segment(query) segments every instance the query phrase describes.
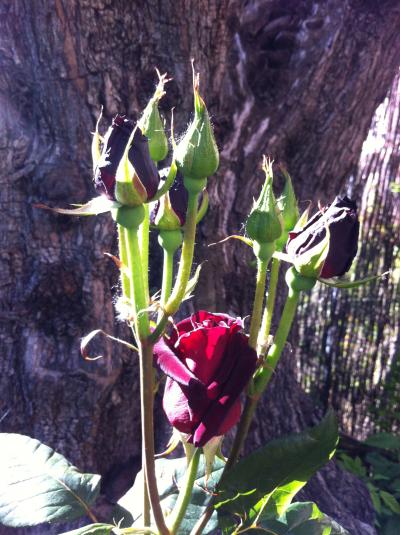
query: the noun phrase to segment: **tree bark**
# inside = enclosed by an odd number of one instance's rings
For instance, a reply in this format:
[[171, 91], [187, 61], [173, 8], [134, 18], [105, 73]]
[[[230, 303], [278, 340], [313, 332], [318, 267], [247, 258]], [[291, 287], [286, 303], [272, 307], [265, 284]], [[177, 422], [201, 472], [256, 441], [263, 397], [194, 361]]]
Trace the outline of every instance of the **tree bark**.
[[[0, 417], [1, 430], [32, 435], [59, 451], [83, 469], [104, 474], [125, 464], [134, 465], [140, 452], [137, 367], [135, 357], [118, 345], [102, 340], [103, 359], [88, 363], [79, 356], [79, 339], [96, 327], [128, 339], [128, 330], [116, 320], [112, 300], [118, 292], [116, 268], [102, 253], [116, 251], [115, 226], [108, 215], [76, 220], [35, 209], [36, 202], [54, 205], [83, 202], [94, 196], [91, 177], [90, 135], [102, 104], [105, 124], [119, 111], [138, 117], [154, 88], [156, 66], [174, 77], [161, 104], [166, 114], [175, 105], [175, 130], [182, 133], [192, 109], [191, 57], [201, 74], [201, 88], [212, 116], [221, 153], [219, 176], [210, 181], [211, 209], [200, 231], [198, 261], [206, 259], [196, 306], [244, 315], [249, 313], [254, 287], [250, 256], [242, 244], [227, 244], [213, 250], [204, 245], [239, 231], [262, 180], [259, 163], [263, 152], [284, 163], [292, 174], [300, 200], [332, 198], [354, 172], [375, 109], [388, 90], [398, 64], [400, 14], [397, 0], [298, 1], [163, 0], [109, 2], [105, 0], [2, 0], [0, 7], [0, 121], [1, 233], [1, 306]], [[296, 384], [291, 359], [278, 372], [285, 377], [284, 391], [277, 380], [261, 410], [261, 424], [256, 424], [253, 445], [273, 435], [296, 430], [315, 419], [315, 411]], [[340, 502], [349, 526], [358, 530], [351, 504]], [[356, 499], [355, 509], [365, 509]]]

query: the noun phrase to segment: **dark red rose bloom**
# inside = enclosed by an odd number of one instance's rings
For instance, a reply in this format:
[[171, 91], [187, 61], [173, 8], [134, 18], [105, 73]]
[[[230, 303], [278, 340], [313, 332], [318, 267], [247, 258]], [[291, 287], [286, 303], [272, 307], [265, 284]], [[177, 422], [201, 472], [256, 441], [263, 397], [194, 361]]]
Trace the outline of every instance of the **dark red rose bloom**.
[[[105, 194], [110, 200], [115, 200], [115, 186], [117, 169], [125, 150], [131, 134], [134, 128], [133, 122], [124, 118], [123, 116], [118, 115], [114, 118], [111, 126], [106, 133], [101, 157], [95, 173], [95, 188], [101, 194]], [[142, 135], [140, 128], [136, 128], [132, 143], [128, 153], [128, 158], [134, 169], [137, 176], [147, 192], [147, 199], [151, 200], [157, 191], [160, 179], [156, 166], [150, 157], [147, 138]]]
[[204, 445], [213, 437], [225, 434], [239, 420], [241, 408], [239, 396], [256, 370], [257, 354], [249, 345], [247, 336], [240, 332], [243, 326], [242, 321], [223, 314], [214, 314], [204, 311], [200, 311], [179, 323], [169, 339], [162, 339], [154, 346], [155, 360], [162, 371], [168, 376], [163, 399], [164, 410], [172, 426], [189, 436], [189, 441], [198, 447]]
[[297, 257], [308, 251], [319, 243], [325, 238], [326, 230], [326, 225], [329, 229], [330, 238], [329, 243], [329, 250], [320, 274], [321, 278], [329, 278], [342, 275], [348, 271], [357, 252], [359, 225], [356, 203], [345, 196], [344, 198], [336, 197], [333, 203], [324, 208], [311, 218], [302, 230], [295, 232], [290, 232], [287, 244], [287, 251], [290, 256]]

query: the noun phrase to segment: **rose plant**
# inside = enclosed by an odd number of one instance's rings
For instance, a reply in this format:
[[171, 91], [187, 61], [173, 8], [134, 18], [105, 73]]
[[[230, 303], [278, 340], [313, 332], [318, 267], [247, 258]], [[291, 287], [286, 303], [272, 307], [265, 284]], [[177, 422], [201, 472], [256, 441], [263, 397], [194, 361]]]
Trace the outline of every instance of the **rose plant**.
[[[81, 534], [138, 533], [170, 535], [177, 533], [197, 535], [217, 529], [227, 534], [254, 529], [270, 533], [310, 533], [323, 535], [347, 533], [313, 504], [292, 503], [294, 496], [314, 473], [333, 456], [337, 441], [337, 429], [334, 417], [329, 413], [317, 427], [267, 444], [243, 460], [239, 457], [259, 400], [264, 393], [283, 352], [301, 293], [311, 291], [318, 282], [339, 287], [351, 287], [371, 280], [344, 282], [334, 278], [347, 272], [356, 253], [359, 226], [355, 202], [339, 197], [307, 221], [307, 212], [300, 217], [290, 175], [282, 168], [285, 181], [283, 195], [276, 200], [273, 187], [273, 165], [265, 156], [262, 166], [266, 179], [245, 223], [246, 236], [236, 236], [253, 250], [257, 264], [256, 285], [248, 332], [244, 320], [224, 314], [201, 310], [178, 322], [173, 318], [198, 283], [199, 267], [191, 279], [197, 225], [206, 212], [208, 201], [206, 190], [208, 178], [218, 170], [219, 155], [206, 105], [199, 93], [199, 78], [194, 76], [194, 118], [178, 145], [174, 140], [170, 164], [162, 170], [157, 167], [167, 157], [168, 143], [157, 105], [165, 92], [166, 75], [159, 75], [159, 84], [137, 124], [118, 114], [102, 139], [96, 126], [92, 147], [95, 188], [100, 196], [77, 208], [52, 210], [73, 215], [90, 215], [110, 211], [118, 230], [119, 258], [115, 258], [121, 276], [120, 314], [133, 330], [133, 343], [109, 337], [135, 351], [139, 358], [143, 457], [141, 475], [137, 478], [127, 510], [119, 507], [110, 518], [98, 518], [95, 506], [100, 476], [80, 473], [66, 459], [38, 441], [22, 435], [1, 434], [0, 521], [14, 527], [86, 517], [93, 523], [69, 533]], [[185, 456], [179, 459], [155, 458], [153, 408], [157, 382], [165, 380], [163, 407], [173, 429], [171, 445], [162, 457], [167, 456], [180, 440], [184, 446]], [[149, 291], [149, 231], [157, 232], [164, 256], [161, 292], [151, 298]], [[293, 264], [286, 272], [287, 297], [276, 331], [271, 337], [271, 321], [274, 313], [279, 271], [282, 261]], [[231, 448], [223, 456], [222, 443], [224, 435], [237, 425]], [[96, 330], [82, 340], [82, 355], [88, 358], [87, 343], [102, 330]], [[181, 248], [178, 270], [173, 259]], [[140, 513], [131, 515], [135, 504], [140, 503]]]

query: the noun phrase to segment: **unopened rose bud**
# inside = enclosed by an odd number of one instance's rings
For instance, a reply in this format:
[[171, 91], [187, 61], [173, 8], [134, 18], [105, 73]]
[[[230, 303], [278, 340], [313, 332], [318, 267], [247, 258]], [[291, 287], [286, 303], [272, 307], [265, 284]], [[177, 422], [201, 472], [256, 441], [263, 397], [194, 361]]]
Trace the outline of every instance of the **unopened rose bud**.
[[285, 185], [281, 197], [278, 199], [277, 204], [280, 211], [283, 223], [283, 229], [282, 234], [278, 239], [276, 243], [277, 250], [282, 251], [287, 241], [289, 231], [292, 231], [300, 217], [296, 197], [293, 188], [291, 178], [285, 169], [282, 169], [285, 179]]
[[194, 100], [195, 114], [194, 119], [185, 135], [176, 147], [174, 153], [174, 157], [181, 171], [185, 178], [194, 179], [204, 179], [215, 173], [218, 168], [219, 162], [219, 155], [208, 112], [204, 102], [198, 91], [198, 77], [194, 85]]
[[272, 164], [264, 157], [263, 167], [266, 177], [261, 193], [254, 205], [246, 222], [246, 233], [251, 240], [260, 244], [267, 243], [272, 243], [280, 237], [282, 232], [282, 221], [277, 206], [272, 187], [273, 174], [272, 173]]
[[348, 271], [357, 252], [359, 225], [356, 203], [352, 201], [347, 197], [342, 198], [336, 197], [333, 203], [324, 208], [314, 215], [301, 230], [290, 232], [287, 247], [287, 251], [293, 262], [298, 272], [305, 276], [319, 278], [329, 278], [342, 275]]
[[164, 126], [159, 113], [158, 104], [164, 93], [164, 85], [168, 80], [165, 79], [167, 75], [159, 75], [160, 79], [154, 94], [148, 103], [138, 124], [143, 134], [147, 137], [149, 145], [149, 150], [151, 158], [155, 163], [165, 159], [168, 153], [168, 141], [164, 130]]
[[135, 206], [152, 199], [156, 193], [160, 180], [158, 172], [150, 157], [147, 139], [141, 133], [139, 128], [134, 129], [133, 123], [118, 114], [114, 119], [111, 126], [105, 135], [103, 150], [95, 172], [95, 187], [98, 192], [105, 195], [111, 200], [115, 200], [124, 205]]
[[183, 175], [178, 171], [176, 175], [175, 180], [172, 186], [169, 190], [160, 200], [156, 205], [152, 213], [152, 222], [161, 230], [171, 230], [180, 229], [185, 223], [188, 200], [188, 193], [183, 183]]

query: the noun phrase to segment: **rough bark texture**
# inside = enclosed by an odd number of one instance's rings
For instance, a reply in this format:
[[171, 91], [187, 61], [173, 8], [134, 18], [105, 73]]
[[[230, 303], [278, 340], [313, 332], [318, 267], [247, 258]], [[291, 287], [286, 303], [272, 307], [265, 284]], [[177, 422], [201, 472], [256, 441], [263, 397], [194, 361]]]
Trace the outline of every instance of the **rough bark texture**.
[[[258, 162], [263, 152], [286, 164], [294, 178], [301, 200], [331, 198], [354, 172], [375, 109], [388, 90], [395, 73], [399, 49], [399, 6], [397, 0], [295, 1], [165, 0], [161, 1], [53, 0], [3, 0], [0, 5], [0, 121], [1, 239], [1, 319], [0, 404], [1, 430], [32, 435], [58, 450], [82, 468], [103, 473], [139, 454], [137, 370], [134, 358], [118, 345], [102, 342], [103, 360], [86, 364], [78, 355], [79, 338], [96, 327], [127, 338], [126, 328], [116, 322], [111, 297], [117, 293], [117, 276], [114, 266], [102, 254], [116, 249], [114, 225], [108, 215], [90, 219], [70, 219], [34, 209], [35, 201], [54, 205], [78, 203], [93, 197], [90, 158], [90, 135], [101, 105], [108, 120], [118, 111], [137, 116], [154, 88], [156, 66], [174, 76], [162, 105], [166, 113], [175, 105], [176, 130], [182, 133], [192, 106], [190, 60], [194, 57], [222, 153], [219, 177], [210, 183], [211, 209], [201, 231], [200, 243], [210, 243], [238, 231], [262, 180]], [[252, 269], [243, 245], [228, 244], [214, 251], [203, 248], [198, 259], [206, 259], [197, 306], [248, 315], [253, 292]], [[253, 445], [273, 435], [295, 430], [315, 420], [315, 410], [296, 384], [290, 358], [279, 371], [283, 385], [278, 380], [260, 410]], [[355, 534], [368, 533], [356, 520], [372, 520], [355, 480], [346, 487], [355, 489], [352, 501], [332, 499], [329, 511]], [[337, 494], [337, 478], [325, 477], [323, 494]], [[317, 500], [322, 488], [315, 484], [313, 498]]]

